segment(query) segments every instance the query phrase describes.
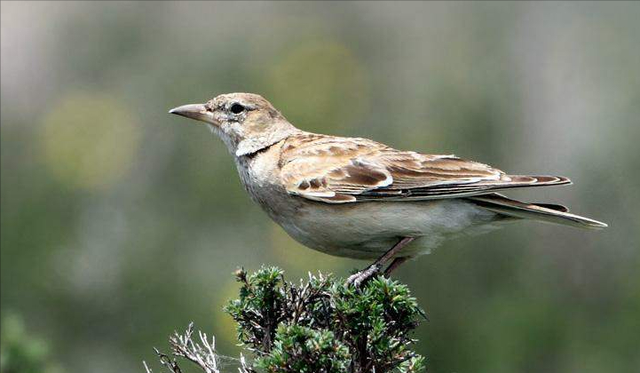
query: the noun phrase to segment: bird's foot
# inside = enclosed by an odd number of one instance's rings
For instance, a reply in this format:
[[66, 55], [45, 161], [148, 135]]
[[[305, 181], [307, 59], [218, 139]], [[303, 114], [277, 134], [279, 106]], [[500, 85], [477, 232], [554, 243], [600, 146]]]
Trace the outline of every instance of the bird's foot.
[[381, 267], [379, 264], [373, 264], [368, 267], [352, 275], [347, 279], [346, 284], [348, 285], [352, 285], [357, 288], [358, 288], [372, 278], [380, 273]]

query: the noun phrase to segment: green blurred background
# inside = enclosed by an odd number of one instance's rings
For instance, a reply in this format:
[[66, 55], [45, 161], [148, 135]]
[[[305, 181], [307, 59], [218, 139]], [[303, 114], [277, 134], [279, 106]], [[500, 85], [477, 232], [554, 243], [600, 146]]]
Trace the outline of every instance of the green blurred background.
[[341, 135], [369, 137], [402, 149], [454, 154], [495, 165], [511, 173], [556, 174], [571, 176], [575, 186], [509, 193], [516, 198], [568, 204], [574, 212], [608, 222], [611, 228], [598, 233], [533, 223], [519, 223], [487, 235], [450, 242], [434, 253], [405, 265], [396, 276], [409, 284], [431, 318], [418, 329], [418, 351], [426, 356], [430, 372], [640, 372], [640, 149], [640, 5], [631, 3], [380, 3], [262, 3], [159, 3], [1, 2], [1, 297], [3, 350], [21, 336], [41, 341], [33, 348], [48, 349], [53, 372], [142, 372], [141, 359], [154, 360], [151, 346], [166, 347], [166, 335], [194, 320], [199, 328], [215, 333], [221, 353], [237, 356], [233, 325], [220, 307], [238, 291], [230, 272], [240, 265], [254, 271], [263, 263], [281, 266], [292, 280], [318, 269], [342, 275], [367, 263], [335, 258], [303, 248], [283, 233], [244, 193], [227, 150], [206, 128], [166, 113], [179, 104], [205, 101], [221, 93], [239, 91], [261, 93], [301, 129]]

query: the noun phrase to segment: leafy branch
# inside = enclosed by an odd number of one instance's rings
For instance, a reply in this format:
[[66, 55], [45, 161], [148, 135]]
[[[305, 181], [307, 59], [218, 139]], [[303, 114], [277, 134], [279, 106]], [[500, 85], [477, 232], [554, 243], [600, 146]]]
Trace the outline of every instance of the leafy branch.
[[[241, 285], [239, 298], [230, 302], [224, 309], [237, 322], [237, 334], [240, 344], [255, 356], [253, 363], [249, 365], [244, 358], [240, 357], [240, 373], [266, 372], [271, 373], [317, 372], [332, 373], [396, 372], [401, 373], [418, 372], [424, 368], [424, 358], [411, 349], [416, 341], [409, 336], [425, 316], [407, 286], [381, 276], [373, 279], [359, 288], [347, 285], [343, 281], [322, 274], [312, 275], [297, 284], [285, 281], [282, 270], [274, 267], [264, 267], [249, 276], [242, 268], [234, 274]], [[206, 373], [220, 373], [220, 357], [215, 350], [215, 340], [200, 332], [198, 336], [199, 341], [194, 342], [193, 325], [189, 326], [184, 334], [175, 333], [169, 339], [173, 357], [156, 351], [162, 365], [171, 373], [182, 373], [176, 358], [186, 359]], [[145, 364], [148, 373], [153, 372]]]

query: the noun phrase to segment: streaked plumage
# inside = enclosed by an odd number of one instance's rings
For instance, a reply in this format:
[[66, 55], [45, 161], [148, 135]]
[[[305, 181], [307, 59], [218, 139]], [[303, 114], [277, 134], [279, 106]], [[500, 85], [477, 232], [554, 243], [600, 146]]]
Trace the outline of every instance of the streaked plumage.
[[374, 200], [440, 199], [484, 194], [491, 190], [530, 186], [555, 185], [565, 184], [570, 182], [567, 178], [551, 176], [531, 176], [507, 175], [502, 171], [484, 164], [461, 159], [452, 155], [430, 155], [407, 151], [400, 151], [368, 139], [336, 137], [312, 134], [303, 132], [291, 136], [285, 140], [280, 158], [281, 176], [289, 193], [311, 199], [329, 203], [341, 203]]
[[177, 108], [171, 112], [209, 123], [210, 129], [221, 137], [234, 157], [243, 184], [253, 199], [296, 240], [311, 248], [335, 255], [357, 258], [377, 258], [404, 237], [416, 238], [394, 256], [399, 257], [412, 257], [429, 251], [446, 239], [464, 234], [475, 234], [489, 231], [508, 221], [527, 219], [586, 228], [604, 228], [606, 224], [569, 213], [563, 205], [531, 204], [513, 200], [495, 192], [502, 189], [570, 184], [570, 180], [560, 176], [509, 175], [498, 169], [481, 163], [469, 161], [450, 155], [433, 155], [398, 150], [368, 139], [339, 137], [309, 133], [295, 128], [269, 103], [257, 94], [236, 93], [218, 96], [204, 105], [189, 105]]

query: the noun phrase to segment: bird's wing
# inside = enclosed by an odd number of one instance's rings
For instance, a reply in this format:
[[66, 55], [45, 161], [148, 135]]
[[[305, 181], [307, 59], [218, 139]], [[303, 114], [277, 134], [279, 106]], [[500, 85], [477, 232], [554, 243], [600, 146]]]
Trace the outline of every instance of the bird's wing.
[[343, 138], [309, 134], [305, 134], [287, 140], [283, 146], [280, 162], [282, 180], [288, 192], [308, 199], [331, 203], [341, 203], [371, 200], [415, 200], [453, 198], [484, 194], [499, 189], [519, 187], [565, 184], [570, 182], [567, 178], [552, 176], [524, 176], [506, 175], [503, 171], [481, 163], [464, 160], [452, 155], [430, 155], [407, 151], [400, 151], [368, 139], [356, 138]]

